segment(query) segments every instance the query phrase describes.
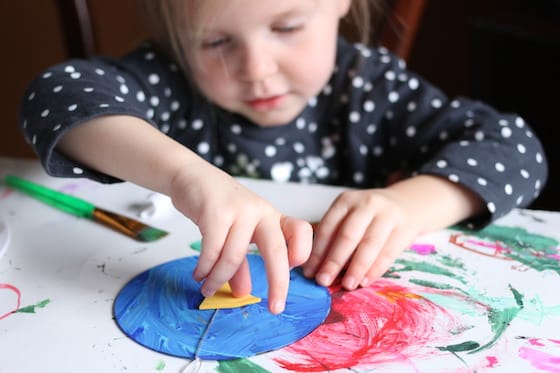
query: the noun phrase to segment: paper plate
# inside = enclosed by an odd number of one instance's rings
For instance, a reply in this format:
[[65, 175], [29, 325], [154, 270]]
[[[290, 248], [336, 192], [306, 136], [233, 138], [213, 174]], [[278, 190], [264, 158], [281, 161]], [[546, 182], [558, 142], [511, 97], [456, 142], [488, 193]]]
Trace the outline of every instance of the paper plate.
[[305, 278], [298, 269], [292, 271], [285, 312], [278, 315], [270, 314], [267, 305], [267, 282], [262, 258], [257, 255], [248, 255], [253, 287], [252, 295], [260, 297], [262, 302], [234, 309], [206, 310], [198, 310], [202, 297], [200, 290], [200, 284], [191, 278], [199, 256], [183, 258], [162, 264], [142, 273], [130, 281], [119, 293], [115, 300], [114, 311], [116, 321], [125, 334], [140, 344], [153, 350], [175, 356], [193, 359], [200, 340], [212, 315], [217, 312], [212, 323], [199, 347], [198, 358], [206, 360], [222, 360], [246, 357], [284, 347], [304, 337], [322, 323], [329, 313], [331, 300], [328, 290]]

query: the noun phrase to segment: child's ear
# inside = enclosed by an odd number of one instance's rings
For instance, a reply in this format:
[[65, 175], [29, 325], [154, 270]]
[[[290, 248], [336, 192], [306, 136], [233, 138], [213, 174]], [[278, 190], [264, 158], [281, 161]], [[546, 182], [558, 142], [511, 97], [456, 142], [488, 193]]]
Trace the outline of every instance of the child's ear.
[[338, 9], [340, 18], [342, 18], [345, 16], [346, 16], [350, 9], [352, 0], [336, 0], [338, 3]]

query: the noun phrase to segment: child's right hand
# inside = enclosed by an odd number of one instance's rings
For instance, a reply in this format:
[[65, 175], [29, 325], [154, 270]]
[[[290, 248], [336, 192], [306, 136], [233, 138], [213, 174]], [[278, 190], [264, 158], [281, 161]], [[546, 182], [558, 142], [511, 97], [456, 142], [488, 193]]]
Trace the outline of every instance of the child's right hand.
[[250, 242], [256, 244], [264, 260], [269, 288], [269, 308], [272, 313], [281, 313], [284, 309], [288, 290], [290, 269], [305, 262], [310, 254], [312, 243], [312, 229], [310, 224], [303, 220], [285, 216], [263, 199], [247, 189], [226, 173], [205, 162], [196, 163], [182, 169], [174, 178], [170, 190], [170, 196], [176, 208], [192, 220], [198, 227], [202, 236], [202, 248], [199, 260], [192, 277], [199, 281], [205, 280], [201, 290], [204, 296], [211, 296], [228, 280], [235, 296], [248, 295], [252, 289], [246, 256]]

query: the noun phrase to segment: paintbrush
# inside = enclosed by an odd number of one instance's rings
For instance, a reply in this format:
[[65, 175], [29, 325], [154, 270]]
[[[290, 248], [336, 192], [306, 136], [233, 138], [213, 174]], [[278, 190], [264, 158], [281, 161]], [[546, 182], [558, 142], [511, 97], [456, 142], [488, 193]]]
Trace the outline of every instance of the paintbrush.
[[124, 234], [139, 241], [146, 242], [151, 242], [163, 237], [168, 234], [167, 232], [150, 226], [129, 217], [102, 209], [87, 201], [34, 183], [30, 181], [11, 175], [7, 175], [4, 180], [5, 184], [15, 189], [25, 193], [49, 205], [73, 215], [92, 220]]

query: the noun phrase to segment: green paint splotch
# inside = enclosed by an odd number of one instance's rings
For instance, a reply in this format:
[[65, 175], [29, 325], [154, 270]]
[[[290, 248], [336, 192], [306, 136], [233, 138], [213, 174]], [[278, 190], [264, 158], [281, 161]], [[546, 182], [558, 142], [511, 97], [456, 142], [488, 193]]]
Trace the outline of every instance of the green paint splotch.
[[157, 364], [155, 368], [155, 369], [157, 369], [155, 370], [160, 372], [164, 370], [166, 366], [166, 363], [164, 361], [160, 360]]
[[14, 313], [36, 313], [36, 308], [43, 308], [52, 301], [49, 300], [51, 299], [45, 299], [33, 305], [22, 307], [14, 311]]
[[218, 362], [219, 364], [216, 370], [220, 373], [243, 373], [247, 372], [262, 373], [272, 373], [267, 370], [247, 359], [236, 359], [234, 360], [223, 360]]
[[454, 227], [454, 229], [478, 238], [496, 242], [499, 242], [507, 248], [507, 251], [503, 253], [504, 256], [517, 261], [539, 271], [548, 270], [552, 270], [560, 275], [560, 260], [559, 241], [553, 238], [529, 232], [525, 228], [519, 227], [510, 227], [495, 225], [491, 225], [481, 230], [473, 231]]

